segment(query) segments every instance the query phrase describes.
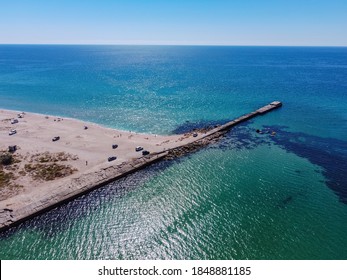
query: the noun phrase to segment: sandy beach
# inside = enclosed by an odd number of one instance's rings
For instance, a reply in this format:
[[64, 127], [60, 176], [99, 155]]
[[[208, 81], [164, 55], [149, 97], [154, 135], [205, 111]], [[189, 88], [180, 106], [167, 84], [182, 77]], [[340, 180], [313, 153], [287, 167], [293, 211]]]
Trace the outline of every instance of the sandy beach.
[[[30, 113], [22, 113], [21, 118], [17, 117], [23, 112], [0, 110], [0, 151], [7, 153], [9, 146], [16, 145], [17, 149], [13, 154], [17, 160], [13, 167], [8, 170], [14, 174], [12, 181], [17, 187], [8, 188], [4, 185], [1, 191], [0, 201], [16, 196], [34, 196], [33, 192], [40, 194], [50, 191], [50, 185], [55, 184], [70, 177], [75, 178], [92, 169], [122, 164], [142, 157], [142, 151], [135, 151], [136, 147], [140, 146], [151, 153], [161, 152], [196, 139], [189, 135], [177, 135], [167, 136], [143, 134], [106, 128], [95, 124], [67, 118]], [[43, 180], [28, 172], [28, 165], [45, 163], [48, 161], [70, 167], [72, 175], [67, 172], [67, 176], [58, 177], [53, 180]], [[112, 156], [118, 157], [110, 163], [107, 159]], [[10, 130], [16, 130], [15, 134], [9, 135]], [[61, 138], [56, 141], [51, 141], [56, 136]], [[13, 123], [13, 120], [18, 120], [18, 123]], [[119, 145], [114, 149], [112, 145]]]

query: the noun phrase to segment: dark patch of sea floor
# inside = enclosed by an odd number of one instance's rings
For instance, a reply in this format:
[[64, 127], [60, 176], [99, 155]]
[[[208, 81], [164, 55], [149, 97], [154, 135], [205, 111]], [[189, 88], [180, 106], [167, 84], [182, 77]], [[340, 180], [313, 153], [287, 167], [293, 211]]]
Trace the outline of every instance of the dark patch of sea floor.
[[[291, 132], [287, 126], [263, 126], [260, 130], [261, 133], [257, 133], [255, 129], [249, 126], [249, 121], [233, 128], [219, 141], [215, 144], [209, 147], [212, 148], [225, 150], [234, 149], [253, 149], [260, 145], [277, 145], [287, 151], [295, 154], [300, 157], [305, 158], [313, 164], [320, 166], [322, 169], [322, 173], [326, 180], [324, 182], [339, 198], [340, 202], [347, 204], [347, 141], [332, 138], [328, 138], [312, 135], [302, 132]], [[282, 205], [286, 205], [294, 199], [289, 197], [284, 199]], [[295, 170], [295, 172], [300, 173], [300, 170]], [[275, 131], [275, 135], [271, 134]], [[321, 172], [317, 170], [316, 172]]]
[[270, 131], [275, 131], [276, 135], [272, 137], [268, 136], [272, 141], [289, 152], [294, 153], [299, 156], [307, 159], [312, 163], [322, 167], [322, 173], [325, 177], [327, 186], [334, 191], [334, 193], [338, 195], [340, 201], [347, 204], [347, 141], [345, 141], [333, 138], [326, 138], [308, 134], [301, 132], [291, 132], [280, 126], [269, 126], [265, 128]]

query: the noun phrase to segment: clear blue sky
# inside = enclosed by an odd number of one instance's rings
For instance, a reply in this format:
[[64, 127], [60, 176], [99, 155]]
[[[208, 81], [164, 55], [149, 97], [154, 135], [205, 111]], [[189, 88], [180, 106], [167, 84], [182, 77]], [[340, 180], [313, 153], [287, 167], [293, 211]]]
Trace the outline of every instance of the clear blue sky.
[[347, 46], [347, 0], [208, 0], [141, 0], [30, 0], [0, 0], [0, 43], [79, 44], [176, 44], [235, 45], [316, 45]]

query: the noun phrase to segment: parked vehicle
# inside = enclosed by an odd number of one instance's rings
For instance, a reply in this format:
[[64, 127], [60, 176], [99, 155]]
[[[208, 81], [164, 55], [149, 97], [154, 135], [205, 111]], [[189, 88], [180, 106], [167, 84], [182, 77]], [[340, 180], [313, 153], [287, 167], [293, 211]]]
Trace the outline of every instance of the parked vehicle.
[[54, 137], [52, 139], [53, 142], [60, 140], [60, 137], [58, 136]]
[[17, 149], [17, 146], [15, 145], [11, 146], [8, 146], [8, 150], [10, 153], [14, 153]]
[[115, 156], [111, 156], [109, 157], [108, 158], [109, 163], [110, 162], [115, 160], [118, 158]]
[[139, 146], [135, 148], [135, 151], [138, 152], [143, 150], [143, 147]]
[[17, 131], [15, 130], [11, 130], [9, 133], [9, 135], [13, 135], [17, 133]]
[[113, 144], [112, 147], [112, 149], [115, 149], [119, 146], [117, 144]]
[[146, 156], [144, 155], [148, 155], [151, 153], [149, 151], [145, 150], [143, 150], [142, 153], [142, 155]]
[[11, 119], [11, 124], [15, 124], [18, 123], [18, 119], [13, 119], [12, 121]]

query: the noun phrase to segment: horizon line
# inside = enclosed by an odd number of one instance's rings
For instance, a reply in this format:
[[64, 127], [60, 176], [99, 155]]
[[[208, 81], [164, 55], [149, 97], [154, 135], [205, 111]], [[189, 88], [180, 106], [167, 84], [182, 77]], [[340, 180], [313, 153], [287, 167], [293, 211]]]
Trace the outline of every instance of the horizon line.
[[80, 46], [196, 46], [227, 47], [339, 47], [343, 48], [347, 47], [347, 45], [271, 45], [261, 44], [257, 45], [257, 44], [252, 45], [234, 44], [178, 44], [151, 44], [143, 43], [139, 44], [123, 43], [0, 43], [0, 46], [7, 45], [35, 45], [50, 46], [48, 45], [55, 46], [61, 45]]

